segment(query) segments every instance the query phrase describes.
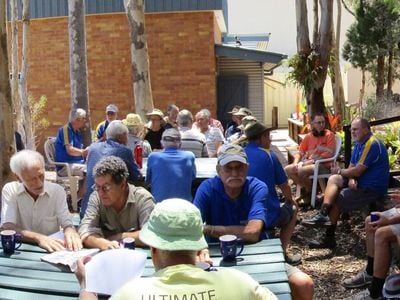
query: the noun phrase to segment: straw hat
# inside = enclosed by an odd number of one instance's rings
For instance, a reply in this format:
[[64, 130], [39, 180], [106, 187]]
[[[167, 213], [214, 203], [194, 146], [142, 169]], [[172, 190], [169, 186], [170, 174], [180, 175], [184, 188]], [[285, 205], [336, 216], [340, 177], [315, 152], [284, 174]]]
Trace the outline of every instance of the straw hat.
[[122, 120], [122, 121], [124, 125], [129, 126], [139, 126], [143, 125], [140, 115], [134, 113], [130, 113], [125, 117], [127, 118]]

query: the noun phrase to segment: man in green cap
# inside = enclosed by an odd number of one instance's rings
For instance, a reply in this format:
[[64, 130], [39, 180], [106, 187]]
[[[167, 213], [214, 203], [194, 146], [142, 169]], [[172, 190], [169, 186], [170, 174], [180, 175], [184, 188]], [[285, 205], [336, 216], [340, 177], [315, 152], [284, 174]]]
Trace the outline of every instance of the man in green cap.
[[[222, 300], [247, 299], [276, 299], [275, 295], [265, 288], [261, 286], [248, 275], [235, 269], [220, 269], [216, 272], [208, 272], [195, 266], [199, 253], [208, 246], [203, 235], [203, 224], [200, 212], [195, 206], [186, 200], [178, 199], [168, 199], [157, 204], [151, 214], [148, 221], [140, 232], [140, 240], [150, 246], [153, 263], [157, 272], [152, 277], [135, 279], [129, 282], [113, 295], [112, 299], [160, 299], [164, 298], [173, 299], [218, 299]], [[79, 260], [77, 276], [80, 282], [82, 291], [79, 299], [96, 299], [95, 294], [84, 291], [85, 283], [83, 262]]]

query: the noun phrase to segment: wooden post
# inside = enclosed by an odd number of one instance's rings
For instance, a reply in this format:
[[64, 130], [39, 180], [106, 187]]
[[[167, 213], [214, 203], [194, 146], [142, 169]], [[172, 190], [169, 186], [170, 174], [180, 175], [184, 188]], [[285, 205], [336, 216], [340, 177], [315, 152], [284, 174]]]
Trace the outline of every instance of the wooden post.
[[276, 106], [275, 105], [272, 109], [272, 128], [278, 128], [278, 107]]

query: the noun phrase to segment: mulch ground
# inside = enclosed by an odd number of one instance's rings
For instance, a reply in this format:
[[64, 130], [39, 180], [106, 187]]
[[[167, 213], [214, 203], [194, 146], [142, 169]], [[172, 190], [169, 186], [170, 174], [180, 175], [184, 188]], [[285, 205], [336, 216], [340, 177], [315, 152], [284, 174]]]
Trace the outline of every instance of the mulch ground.
[[[314, 239], [321, 240], [326, 230], [322, 228], [308, 228], [298, 224], [292, 239], [291, 247], [293, 251], [300, 251], [303, 257], [302, 265], [297, 266], [303, 271], [313, 278], [315, 285], [315, 294], [314, 299], [343, 299], [357, 293], [363, 289], [345, 289], [341, 284], [344, 279], [353, 276], [361, 269], [365, 267], [366, 261], [366, 248], [365, 243], [364, 220], [365, 216], [354, 214], [349, 217], [349, 219], [339, 222], [336, 232], [337, 247], [333, 250], [327, 249], [309, 249], [307, 245], [310, 240]], [[300, 211], [298, 219], [306, 219], [311, 217], [319, 210], [313, 209], [304, 209]]]

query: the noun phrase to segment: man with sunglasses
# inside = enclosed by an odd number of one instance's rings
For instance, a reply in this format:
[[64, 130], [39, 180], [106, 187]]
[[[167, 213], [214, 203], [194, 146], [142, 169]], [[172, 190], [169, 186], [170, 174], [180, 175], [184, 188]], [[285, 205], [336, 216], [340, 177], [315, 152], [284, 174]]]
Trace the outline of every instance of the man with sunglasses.
[[[325, 119], [323, 113], [316, 113], [312, 116], [311, 127], [311, 132], [307, 134], [300, 144], [299, 151], [295, 154], [293, 163], [285, 167], [285, 171], [288, 176], [292, 180], [294, 184], [299, 185], [303, 188], [301, 197], [296, 199], [300, 206], [307, 206], [310, 202], [311, 187], [312, 183], [309, 178], [314, 172], [315, 161], [319, 159], [328, 158], [333, 156], [336, 148], [335, 134], [331, 131], [325, 128]], [[330, 164], [320, 165], [319, 172], [322, 173], [330, 173]]]
[[135, 239], [135, 245], [139, 246], [143, 246], [142, 242], [139, 238], [139, 233], [143, 225], [148, 219], [154, 207], [154, 199], [148, 191], [141, 187], [137, 187], [128, 183], [129, 172], [123, 160], [118, 157], [112, 156], [107, 156], [98, 162], [93, 169], [94, 183], [93, 188], [94, 192], [91, 194], [86, 212], [79, 229], [79, 233], [83, 243], [86, 248], [99, 248], [102, 250], [119, 248], [119, 241], [127, 237], [131, 237]]

